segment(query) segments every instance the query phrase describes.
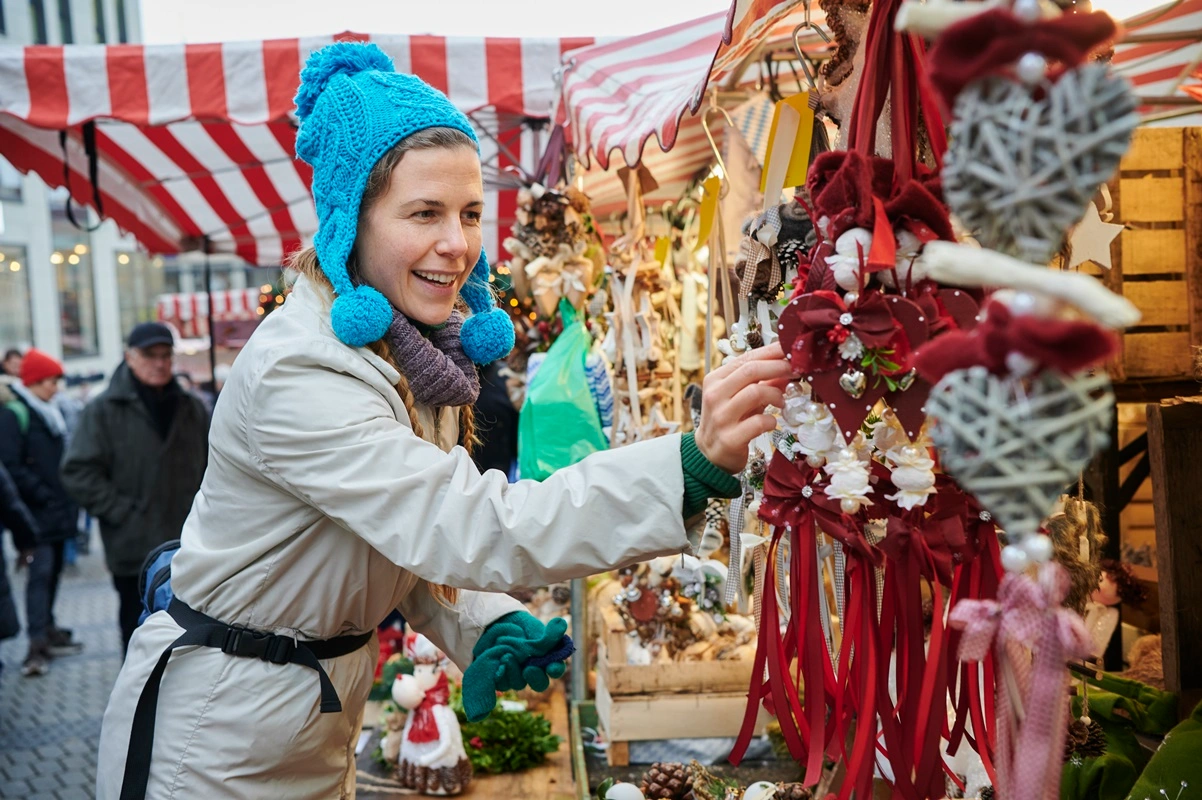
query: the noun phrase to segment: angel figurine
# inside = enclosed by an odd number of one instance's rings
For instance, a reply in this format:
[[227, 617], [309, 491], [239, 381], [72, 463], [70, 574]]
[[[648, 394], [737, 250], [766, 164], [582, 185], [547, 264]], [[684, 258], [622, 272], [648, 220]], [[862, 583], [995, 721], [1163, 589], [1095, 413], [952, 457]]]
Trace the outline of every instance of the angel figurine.
[[449, 705], [449, 686], [443, 663], [444, 657], [427, 638], [418, 634], [412, 642], [413, 675], [398, 675], [392, 686], [392, 696], [397, 705], [410, 711], [402, 733], [399, 753], [397, 778], [403, 786], [423, 794], [446, 796], [460, 794], [470, 783], [473, 772], [465, 751], [457, 717]]

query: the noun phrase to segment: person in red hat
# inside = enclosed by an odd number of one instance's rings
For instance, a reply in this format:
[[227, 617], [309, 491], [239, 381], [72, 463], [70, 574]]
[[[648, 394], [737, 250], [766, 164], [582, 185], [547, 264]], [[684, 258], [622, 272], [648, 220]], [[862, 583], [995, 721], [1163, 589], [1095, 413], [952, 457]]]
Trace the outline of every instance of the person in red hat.
[[62, 484], [59, 469], [67, 444], [67, 425], [59, 409], [52, 402], [64, 373], [63, 365], [56, 359], [36, 348], [25, 353], [20, 372], [20, 382], [10, 385], [16, 397], [0, 410], [0, 460], [13, 478], [22, 500], [32, 513], [36, 524], [36, 546], [28, 561], [29, 573], [26, 589], [26, 614], [30, 646], [22, 671], [25, 676], [45, 675], [52, 657], [80, 651], [81, 645], [74, 640], [70, 631], [56, 626], [53, 611], [63, 563], [65, 541], [77, 534], [78, 508]]

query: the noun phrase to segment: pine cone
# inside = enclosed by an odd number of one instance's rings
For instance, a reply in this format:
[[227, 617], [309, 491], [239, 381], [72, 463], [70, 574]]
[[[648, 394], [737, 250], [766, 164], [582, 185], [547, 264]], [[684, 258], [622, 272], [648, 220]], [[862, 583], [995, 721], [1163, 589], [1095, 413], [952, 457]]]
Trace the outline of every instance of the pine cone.
[[807, 250], [804, 242], [797, 239], [790, 239], [778, 242], [775, 248], [782, 275], [788, 276], [798, 270], [799, 259]]
[[995, 791], [992, 786], [988, 786], [981, 789], [979, 796], [980, 800], [995, 800]]
[[693, 777], [690, 770], [682, 763], [654, 763], [643, 777], [640, 788], [648, 800], [681, 800], [692, 791], [693, 783]]
[[1079, 719], [1074, 719], [1069, 722], [1064, 748], [1064, 760], [1066, 761], [1085, 744], [1089, 736], [1089, 727]]
[[800, 783], [778, 783], [775, 795], [775, 800], [813, 800], [813, 792]]
[[1099, 722], [1092, 719], [1088, 726], [1088, 734], [1085, 742], [1077, 748], [1077, 752], [1084, 758], [1096, 758], [1105, 754], [1107, 747], [1107, 742], [1104, 729]]

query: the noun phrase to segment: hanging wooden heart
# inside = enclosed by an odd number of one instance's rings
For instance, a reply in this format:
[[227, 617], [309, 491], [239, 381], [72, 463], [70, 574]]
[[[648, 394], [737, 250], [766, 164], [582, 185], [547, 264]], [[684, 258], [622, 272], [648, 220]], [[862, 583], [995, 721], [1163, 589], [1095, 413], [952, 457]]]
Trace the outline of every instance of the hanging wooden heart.
[[1082, 373], [1070, 376], [1047, 370], [1031, 380], [995, 376], [982, 366], [947, 373], [933, 389], [926, 403], [933, 424], [929, 433], [938, 450], [942, 469], [991, 512], [998, 525], [1011, 536], [1035, 532], [1051, 511], [1065, 487], [1074, 481], [1093, 455], [1108, 444], [1114, 397], [1107, 375]]
[[942, 174], [947, 205], [984, 247], [1044, 265], [1061, 246], [1067, 230], [1078, 221], [1100, 186], [1113, 175], [1139, 121], [1135, 98], [1126, 80], [1110, 74], [1106, 64], [1090, 63], [1066, 71], [1038, 97], [1026, 86], [1007, 78], [989, 77], [971, 83], [957, 97], [950, 132], [951, 141]]

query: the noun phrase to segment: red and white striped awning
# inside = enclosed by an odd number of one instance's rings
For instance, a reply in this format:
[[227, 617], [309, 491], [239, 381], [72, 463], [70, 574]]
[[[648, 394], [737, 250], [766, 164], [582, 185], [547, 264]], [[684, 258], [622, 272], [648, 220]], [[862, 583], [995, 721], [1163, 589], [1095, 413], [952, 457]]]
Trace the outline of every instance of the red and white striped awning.
[[[576, 155], [589, 164], [594, 157], [600, 166], [608, 169], [612, 151], [619, 150], [626, 164], [638, 163], [648, 139], [654, 135], [663, 151], [671, 151], [688, 115], [695, 115], [702, 104], [708, 85], [726, 85], [760, 48], [790, 41], [794, 27], [803, 21], [805, 4], [797, 0], [734, 0], [730, 10], [641, 35], [577, 50], [565, 55], [562, 104], [558, 117], [567, 120]], [[820, 26], [825, 20], [815, 2], [811, 21]]]
[[36, 172], [49, 186], [64, 186], [64, 131], [71, 194], [77, 202], [95, 206], [81, 124], [95, 121], [98, 181], [103, 212], [155, 254], [199, 248], [206, 238], [214, 252], [233, 252], [254, 264], [275, 265], [316, 231], [316, 218], [309, 190], [311, 169], [294, 158], [293, 98], [306, 55], [336, 39], [372, 40], [393, 58], [398, 70], [413, 72], [443, 91], [482, 128], [481, 148], [492, 190], [486, 195], [485, 246], [491, 254], [498, 254], [498, 231], [507, 231], [514, 215], [516, 193], [495, 179], [506, 166], [532, 167], [538, 160], [536, 133], [520, 125], [525, 118], [548, 119], [558, 92], [554, 78], [564, 52], [594, 43], [592, 39], [519, 39], [419, 36], [371, 36], [347, 33], [338, 36], [196, 45], [91, 45], [0, 47], [0, 153], [23, 172]]
[[[760, 78], [757, 55], [781, 48], [790, 48], [794, 29], [805, 20], [805, 3], [794, 0], [735, 0], [730, 10], [647, 34], [573, 51], [565, 55], [562, 103], [556, 118], [568, 121], [576, 154], [589, 168], [584, 177], [584, 190], [592, 200], [594, 213], [602, 221], [626, 210], [626, 190], [616, 176], [618, 166], [642, 163], [655, 179], [659, 188], [643, 197], [649, 206], [678, 199], [687, 186], [708, 169], [714, 158], [698, 112], [708, 86], [745, 86]], [[799, 42], [807, 51], [818, 52], [829, 46], [812, 32], [799, 35]], [[721, 147], [724, 128], [721, 118], [713, 115], [710, 126], [717, 147]], [[821, 9], [812, 1], [810, 22], [821, 27], [826, 19]], [[654, 136], [660, 147], [646, 146]], [[620, 151], [621, 158], [613, 159], [613, 151]]]
[[[1136, 41], [1116, 45], [1113, 60], [1116, 71], [1128, 78], [1143, 101], [1142, 109], [1147, 115], [1181, 108], [1180, 104], [1191, 98], [1202, 105], [1202, 0], [1178, 0], [1127, 21], [1127, 37]], [[1167, 102], [1156, 103], [1156, 98], [1172, 98]]]
[[[576, 155], [591, 167], [584, 180], [599, 217], [625, 209], [625, 192], [610, 170], [614, 150], [622, 153], [617, 165], [644, 163], [661, 186], [648, 200], [671, 199], [712, 162], [712, 152], [701, 130], [698, 113], [708, 86], [743, 86], [759, 76], [750, 61], [757, 53], [789, 45], [794, 28], [805, 19], [805, 3], [794, 0], [735, 0], [729, 13], [719, 13], [646, 34], [571, 52], [565, 55], [562, 103], [556, 117], [568, 122]], [[1117, 70], [1132, 81], [1141, 97], [1174, 96], [1185, 98], [1202, 96], [1202, 90], [1189, 86], [1202, 58], [1202, 43], [1196, 36], [1202, 28], [1202, 0], [1178, 0], [1127, 22], [1128, 34], [1150, 37], [1156, 41], [1117, 45], [1114, 61]], [[812, 35], [801, 42], [807, 50], [820, 51], [826, 44]], [[822, 26], [826, 19], [812, 1], [812, 22]], [[660, 148], [645, 146], [653, 135]], [[1165, 110], [1145, 104], [1146, 113]], [[714, 128], [723, 127], [716, 116]]]

